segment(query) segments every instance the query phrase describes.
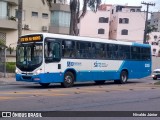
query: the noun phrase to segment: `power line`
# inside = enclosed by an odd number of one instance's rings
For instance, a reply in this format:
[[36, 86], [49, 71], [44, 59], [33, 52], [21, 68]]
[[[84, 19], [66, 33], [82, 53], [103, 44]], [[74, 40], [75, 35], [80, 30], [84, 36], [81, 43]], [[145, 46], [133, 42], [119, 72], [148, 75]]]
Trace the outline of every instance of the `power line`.
[[142, 3], [141, 1], [141, 4], [147, 5], [146, 17], [145, 24], [144, 36], [143, 41], [144, 45], [146, 42], [146, 38], [147, 32], [148, 20], [148, 16], [149, 6], [155, 6], [155, 3], [147, 3], [143, 1]]

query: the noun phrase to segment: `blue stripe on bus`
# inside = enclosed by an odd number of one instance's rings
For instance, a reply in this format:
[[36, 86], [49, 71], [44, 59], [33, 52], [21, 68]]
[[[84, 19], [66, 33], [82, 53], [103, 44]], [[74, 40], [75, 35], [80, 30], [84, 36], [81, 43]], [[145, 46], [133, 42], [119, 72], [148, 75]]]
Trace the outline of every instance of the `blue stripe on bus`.
[[133, 46], [146, 47], [150, 47], [150, 45], [148, 44], [142, 44], [136, 43], [132, 43]]
[[[127, 69], [129, 74], [128, 77], [129, 78], [133, 79], [136, 78], [142, 78], [151, 74], [151, 67], [145, 67], [145, 64], [150, 64], [150, 61], [138, 61], [140, 62], [134, 61], [124, 61], [120, 67], [119, 70], [116, 71], [112, 70], [107, 71], [99, 70], [94, 70], [88, 71], [90, 70], [80, 71], [75, 71], [76, 73], [76, 81], [86, 81], [103, 80], [115, 80], [120, 78], [120, 74], [123, 69]], [[33, 76], [29, 79], [24, 79], [28, 77], [26, 77], [18, 74], [16, 74], [16, 80], [19, 81], [33, 82], [50, 83], [58, 83], [63, 82], [64, 76], [65, 71], [64, 73], [45, 73]], [[34, 79], [39, 78], [40, 78], [40, 81]], [[141, 71], [142, 72], [137, 72], [137, 71]], [[74, 70], [73, 68], [72, 70]]]

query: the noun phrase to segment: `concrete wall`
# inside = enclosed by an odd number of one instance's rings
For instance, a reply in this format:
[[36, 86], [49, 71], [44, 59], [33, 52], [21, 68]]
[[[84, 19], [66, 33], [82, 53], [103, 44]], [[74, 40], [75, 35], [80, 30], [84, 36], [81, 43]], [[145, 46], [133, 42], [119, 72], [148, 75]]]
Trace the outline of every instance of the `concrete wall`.
[[157, 68], [160, 68], [160, 57], [152, 57], [152, 71]]
[[[87, 11], [86, 15], [81, 19], [79, 26], [80, 32], [79, 30], [79, 35], [82, 36], [93, 37], [104, 38], [108, 39], [109, 37], [109, 26], [110, 16], [110, 12], [108, 11], [98, 11], [95, 13], [91, 11]], [[100, 17], [104, 17], [109, 19], [108, 23], [99, 23], [99, 19]], [[98, 34], [98, 29], [104, 29], [105, 31], [105, 33], [103, 34]]]

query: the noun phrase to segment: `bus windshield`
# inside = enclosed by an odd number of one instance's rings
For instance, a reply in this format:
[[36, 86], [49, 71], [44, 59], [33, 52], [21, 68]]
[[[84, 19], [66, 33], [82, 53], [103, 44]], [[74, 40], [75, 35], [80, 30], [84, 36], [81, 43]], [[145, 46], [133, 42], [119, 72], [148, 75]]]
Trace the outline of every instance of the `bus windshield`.
[[23, 71], [32, 71], [38, 67], [42, 64], [43, 56], [43, 47], [42, 43], [32, 43], [28, 44], [21, 44], [17, 46], [17, 52], [16, 56], [17, 54], [16, 58], [17, 60], [16, 59], [16, 64], [19, 69]]

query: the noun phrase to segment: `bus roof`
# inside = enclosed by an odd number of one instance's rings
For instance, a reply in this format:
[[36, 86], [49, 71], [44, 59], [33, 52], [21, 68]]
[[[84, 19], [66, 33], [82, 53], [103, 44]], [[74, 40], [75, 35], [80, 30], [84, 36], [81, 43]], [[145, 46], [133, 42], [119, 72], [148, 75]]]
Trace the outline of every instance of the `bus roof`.
[[130, 45], [137, 46], [150, 47], [150, 45], [148, 44], [143, 44], [134, 42], [130, 42], [120, 41], [110, 39], [100, 38], [86, 37], [78, 36], [64, 35], [60, 34], [48, 33], [33, 33], [29, 34], [23, 35], [22, 36], [38, 34], [41, 34], [45, 37], [50, 37], [57, 38], [61, 39], [59, 38], [63, 39], [74, 40], [80, 41], [78, 40], [83, 41], [94, 42], [92, 41], [96, 42], [109, 43], [115, 44]]

